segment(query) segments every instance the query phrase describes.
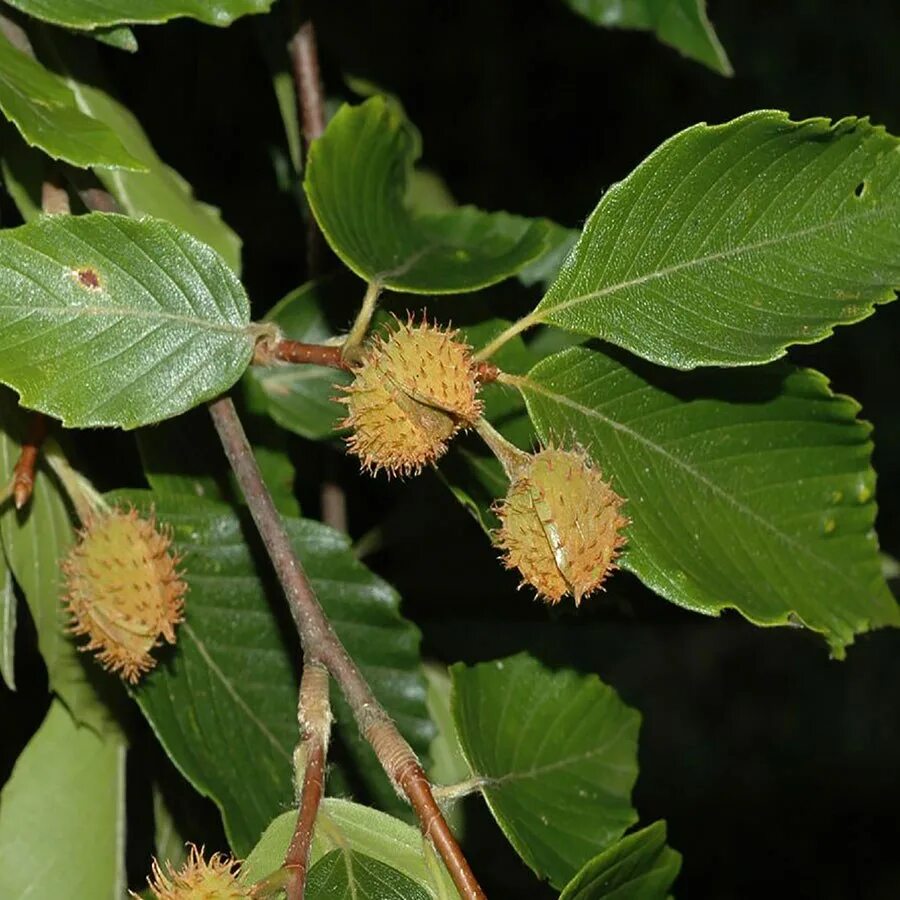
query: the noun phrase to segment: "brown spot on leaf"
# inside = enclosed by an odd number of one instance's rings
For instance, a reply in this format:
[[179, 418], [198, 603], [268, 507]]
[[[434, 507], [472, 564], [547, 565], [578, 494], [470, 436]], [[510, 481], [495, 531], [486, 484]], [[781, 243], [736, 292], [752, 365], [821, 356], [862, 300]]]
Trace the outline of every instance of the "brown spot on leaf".
[[101, 284], [100, 277], [96, 270], [91, 267], [83, 267], [75, 270], [74, 275], [78, 283], [87, 290], [96, 291], [101, 290]]

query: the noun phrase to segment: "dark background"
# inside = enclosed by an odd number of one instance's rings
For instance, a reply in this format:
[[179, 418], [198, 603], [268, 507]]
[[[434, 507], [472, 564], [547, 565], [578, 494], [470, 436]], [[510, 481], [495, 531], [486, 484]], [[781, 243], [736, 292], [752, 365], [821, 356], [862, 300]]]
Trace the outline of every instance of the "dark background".
[[[427, 654], [444, 661], [485, 659], [528, 648], [550, 663], [597, 672], [644, 714], [636, 804], [643, 823], [666, 817], [671, 845], [685, 855], [676, 891], [681, 898], [748, 898], [775, 891], [796, 898], [896, 898], [900, 893], [897, 684], [900, 666], [896, 633], [861, 636], [843, 663], [829, 661], [824, 641], [796, 630], [755, 628], [734, 614], [715, 620], [687, 613], [650, 594], [628, 575], [617, 575], [606, 595], [578, 611], [549, 611], [515, 590], [515, 579], [502, 571], [482, 533], [432, 474], [404, 484], [364, 481], [334, 449], [296, 442], [292, 449], [305, 474], [298, 487], [309, 514], [317, 508], [316, 477], [327, 472], [347, 489], [351, 533], [358, 538], [388, 512], [383, 545], [367, 562], [401, 589], [405, 612], [422, 627]], [[350, 98], [344, 75], [362, 76], [398, 95], [424, 136], [424, 163], [443, 176], [460, 201], [580, 225], [604, 191], [672, 133], [698, 121], [720, 122], [755, 108], [785, 108], [795, 117], [865, 114], [900, 132], [900, 13], [894, 0], [871, 0], [856, 6], [822, 0], [712, 4], [710, 13], [737, 74], [726, 80], [642, 34], [599, 30], [554, 0], [435, 3], [318, 0], [305, 6], [318, 27], [323, 74], [329, 97]], [[201, 198], [217, 205], [245, 242], [245, 278], [258, 315], [304, 278], [303, 229], [296, 192], [278, 185], [275, 161], [286, 157], [283, 133], [252, 20], [222, 32], [185, 22], [137, 31], [142, 50], [134, 58], [105, 48], [101, 54], [118, 92], [141, 118], [160, 154], [193, 184]], [[836, 390], [856, 396], [875, 429], [883, 549], [900, 557], [900, 303], [816, 346], [792, 351], [791, 358], [829, 373]], [[491, 897], [548, 897], [476, 805], [470, 805], [466, 848]], [[98, 468], [112, 484], [137, 477], [122, 462], [129, 438], [97, 438]], [[524, 312], [538, 297], [519, 290], [514, 301]], [[439, 316], [452, 316], [452, 300], [432, 306]], [[35, 706], [21, 724], [39, 721]]]

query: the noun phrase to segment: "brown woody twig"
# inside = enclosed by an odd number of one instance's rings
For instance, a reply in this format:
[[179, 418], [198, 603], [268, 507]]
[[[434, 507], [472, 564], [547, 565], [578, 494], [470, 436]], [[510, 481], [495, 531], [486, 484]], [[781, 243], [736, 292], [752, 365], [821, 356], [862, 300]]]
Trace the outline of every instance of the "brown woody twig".
[[467, 900], [482, 900], [485, 896], [433, 797], [430, 784], [417, 758], [373, 693], [326, 618], [298, 558], [264, 481], [232, 401], [225, 397], [210, 403], [209, 408], [218, 434], [283, 589], [298, 630], [306, 657], [321, 662], [335, 679], [351, 708], [361, 733], [371, 745], [390, 780], [409, 800], [425, 834], [440, 854], [460, 894]]
[[252, 363], [258, 365], [270, 365], [280, 362], [299, 364], [310, 364], [350, 370], [350, 365], [342, 358], [342, 348], [338, 346], [312, 344], [284, 338], [273, 340], [262, 340], [257, 345]]
[[[288, 44], [300, 122], [301, 137], [305, 160], [311, 143], [323, 134], [325, 127], [325, 109], [314, 26], [309, 20], [300, 24]], [[316, 278], [321, 272], [325, 248], [321, 234], [314, 216], [310, 214], [307, 225], [306, 247], [308, 278]]]
[[295, 771], [304, 773], [300, 788], [298, 816], [293, 836], [282, 867], [289, 872], [286, 887], [287, 900], [303, 900], [306, 877], [308, 872], [311, 843], [319, 807], [323, 795], [328, 744], [332, 719], [329, 698], [329, 677], [327, 669], [316, 658], [306, 656], [299, 694], [298, 713], [301, 735], [295, 762]]

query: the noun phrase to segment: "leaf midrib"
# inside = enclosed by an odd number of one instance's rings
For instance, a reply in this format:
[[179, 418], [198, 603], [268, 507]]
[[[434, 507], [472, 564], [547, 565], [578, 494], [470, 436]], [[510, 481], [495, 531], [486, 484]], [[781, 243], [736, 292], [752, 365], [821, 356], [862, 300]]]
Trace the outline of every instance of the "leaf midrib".
[[[617, 730], [600, 745], [580, 753], [521, 771], [511, 771], [498, 776], [480, 774], [484, 782], [478, 786], [486, 791], [513, 782], [522, 781], [538, 778], [549, 773], [570, 767], [591, 759], [609, 750], [619, 739], [625, 731], [631, 727], [633, 723], [628, 717], [624, 717]], [[632, 767], [627, 765], [621, 766], [608, 765], [605, 767], [616, 771], [630, 771]]]
[[532, 323], [543, 321], [548, 317], [583, 303], [595, 300], [693, 268], [699, 268], [707, 264], [736, 257], [838, 227], [845, 227], [873, 217], [886, 217], [891, 210], [900, 208], [900, 202], [886, 203], [860, 213], [841, 218], [833, 218], [825, 222], [749, 244], [741, 245], [684, 261], [583, 294], [568, 298], [555, 305], [539, 305], [529, 318]]
[[247, 326], [236, 326], [231, 324], [215, 323], [210, 320], [162, 311], [138, 309], [134, 307], [113, 306], [57, 305], [22, 305], [0, 304], [0, 313], [13, 312], [20, 313], [24, 311], [41, 313], [45, 315], [56, 315], [69, 314], [74, 318], [84, 315], [89, 316], [107, 316], [118, 319], [125, 318], [165, 321], [205, 331], [214, 331], [231, 335], [238, 335], [249, 337], [249, 330]]
[[603, 415], [600, 411], [583, 405], [564, 395], [558, 394], [527, 377], [521, 377], [521, 384], [527, 390], [531, 390], [559, 404], [574, 410], [590, 419], [595, 419], [647, 448], [684, 472], [764, 530], [769, 532], [784, 545], [806, 556], [828, 570], [855, 594], [859, 588], [857, 580], [848, 576], [842, 568], [834, 563], [826, 556], [820, 556], [804, 543], [783, 531], [684, 460], [668, 451], [665, 447], [622, 423]]
[[201, 657], [209, 669], [222, 684], [226, 691], [232, 698], [237, 706], [244, 712], [250, 722], [254, 724], [272, 746], [276, 748], [280, 756], [291, 762], [291, 756], [262, 720], [255, 715], [252, 708], [239, 693], [232, 682], [215, 662], [204, 643], [187, 622], [181, 626], [182, 631], [193, 641]]

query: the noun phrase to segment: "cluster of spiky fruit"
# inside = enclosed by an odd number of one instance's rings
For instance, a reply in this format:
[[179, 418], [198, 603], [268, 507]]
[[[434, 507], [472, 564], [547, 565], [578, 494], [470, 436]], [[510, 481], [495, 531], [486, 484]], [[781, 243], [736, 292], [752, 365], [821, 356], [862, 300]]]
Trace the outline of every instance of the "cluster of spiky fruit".
[[[414, 326], [411, 319], [369, 343], [354, 370], [355, 377], [342, 399], [349, 411], [342, 425], [352, 429], [346, 443], [368, 471], [384, 470], [390, 475], [410, 475], [441, 458], [454, 434], [476, 424], [482, 414], [477, 367], [469, 346], [457, 339], [457, 333], [426, 323]], [[577, 602], [603, 585], [625, 540], [622, 531], [629, 521], [619, 512], [623, 502], [584, 452], [548, 448], [515, 463], [508, 495], [496, 508], [503, 527], [494, 535], [508, 568], [517, 568], [539, 596], [554, 604], [569, 593]], [[523, 455], [513, 448], [515, 458]]]
[[180, 560], [170, 551], [171, 536], [167, 530], [159, 528], [153, 515], [146, 519], [133, 509], [93, 513], [81, 531], [77, 542], [62, 565], [68, 589], [64, 601], [72, 616], [71, 632], [90, 638], [81, 650], [96, 651], [98, 661], [108, 670], [119, 673], [124, 680], [134, 683], [156, 664], [150, 651], [164, 640], [174, 644], [176, 625], [183, 620], [183, 598], [188, 588], [176, 569]]
[[547, 448], [535, 454], [521, 466], [513, 479], [506, 497], [496, 508], [502, 526], [495, 536], [496, 543], [505, 553], [504, 563], [509, 568], [517, 568], [523, 576], [523, 584], [530, 584], [541, 597], [554, 604], [570, 593], [578, 606], [583, 597], [601, 587], [606, 577], [615, 567], [615, 560], [625, 539], [621, 531], [629, 522], [619, 511], [623, 503], [584, 452]]
[[364, 468], [375, 473], [383, 469], [390, 475], [416, 474], [443, 455], [454, 435], [474, 424], [481, 414], [482, 406], [478, 398], [477, 367], [471, 356], [471, 348], [457, 338], [457, 333], [426, 323], [414, 326], [410, 320], [404, 323], [398, 321], [387, 337], [376, 337], [369, 343], [354, 370], [354, 379], [340, 400], [348, 406], [348, 414], [342, 425], [351, 428], [347, 448], [359, 457]]
[[[167, 872], [163, 872], [162, 868], [155, 859], [152, 864], [152, 878], [148, 879], [149, 887], [155, 900], [247, 900], [251, 895], [250, 891], [237, 881], [238, 862], [230, 857], [215, 853], [208, 861], [203, 858], [203, 851], [191, 844], [187, 862], [176, 871], [170, 863], [166, 864]], [[137, 894], [131, 893], [132, 898], [139, 898]]]

